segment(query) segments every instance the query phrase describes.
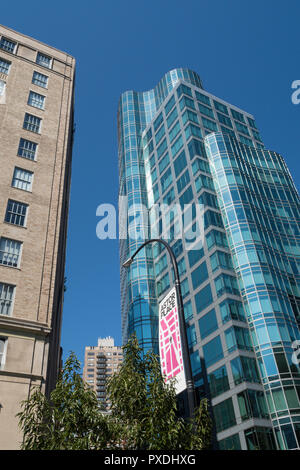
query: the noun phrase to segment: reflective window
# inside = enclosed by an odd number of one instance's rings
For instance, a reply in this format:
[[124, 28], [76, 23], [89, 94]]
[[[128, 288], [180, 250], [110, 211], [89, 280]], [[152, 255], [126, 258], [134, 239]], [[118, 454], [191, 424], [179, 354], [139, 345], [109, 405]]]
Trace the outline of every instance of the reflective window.
[[199, 291], [195, 296], [195, 301], [196, 305], [197, 313], [199, 313], [205, 308], [210, 305], [213, 299], [212, 298], [212, 294], [210, 286], [210, 284], [208, 284], [208, 285]]
[[13, 187], [27, 191], [32, 191], [33, 174], [32, 172], [19, 168], [16, 167], [14, 170], [13, 180], [12, 181], [12, 185]]
[[238, 356], [237, 358], [231, 361], [231, 365], [233, 377], [235, 385], [237, 385], [243, 381], [259, 383], [260, 381], [259, 374], [255, 358], [251, 358], [244, 356]]
[[244, 432], [246, 440], [248, 450], [269, 450], [276, 449], [273, 433], [271, 428], [255, 427], [249, 429]]
[[36, 71], [33, 72], [32, 83], [43, 88], [47, 88], [48, 82], [48, 78], [47, 76]]
[[224, 357], [221, 341], [220, 336], [216, 336], [216, 337], [203, 346], [203, 351], [205, 362], [207, 368], [215, 363]]
[[228, 350], [228, 352], [232, 352], [237, 349], [248, 350], [252, 350], [252, 345], [248, 329], [240, 327], [234, 326], [225, 331], [225, 338]]
[[7, 61], [4, 59], [0, 58], [0, 73], [2, 73], [6, 75], [8, 75], [11, 63]]
[[204, 256], [204, 252], [203, 248], [199, 249], [196, 249], [188, 250], [188, 255], [189, 263], [190, 267], [192, 267]]
[[18, 151], [18, 156], [29, 159], [30, 160], [35, 160], [36, 156], [37, 146], [37, 144], [31, 141], [21, 138], [20, 141]]
[[6, 52], [15, 53], [16, 43], [8, 39], [3, 36], [2, 35], [0, 42], [0, 48], [6, 51]]
[[23, 128], [32, 132], [39, 133], [40, 131], [41, 126], [41, 122], [42, 120], [36, 116], [26, 113], [25, 116], [23, 126]]
[[233, 320], [244, 321], [245, 323], [246, 319], [244, 309], [242, 303], [238, 301], [231, 299], [227, 299], [219, 305], [223, 323], [225, 323], [231, 319]]
[[208, 379], [210, 390], [211, 397], [213, 398], [225, 392], [230, 389], [226, 366], [225, 365], [221, 367], [212, 372], [208, 375]]
[[13, 267], [19, 267], [21, 250], [21, 242], [1, 237], [0, 240], [0, 264], [3, 265]]
[[203, 114], [214, 119], [214, 114], [211, 108], [209, 108], [200, 103], [198, 103], [199, 111]]
[[244, 115], [239, 112], [233, 109], [231, 109], [231, 113], [234, 119], [235, 119], [241, 122], [245, 122]]
[[166, 115], [169, 113], [175, 104], [175, 98], [173, 94], [172, 96], [168, 102], [167, 103], [165, 107], [165, 111]]
[[217, 110], [222, 112], [223, 113], [228, 115], [229, 114], [228, 111], [227, 106], [219, 102], [214, 100], [214, 105]]
[[33, 91], [31, 91], [30, 90], [28, 99], [28, 103], [30, 106], [34, 106], [35, 108], [44, 109], [45, 105], [45, 96], [38, 94], [40, 93], [36, 93]]
[[191, 276], [192, 276], [192, 280], [193, 288], [195, 289], [200, 285], [206, 280], [208, 279], [208, 273], [206, 263], [205, 261], [197, 267], [192, 273]]
[[179, 99], [180, 97], [183, 93], [186, 94], [190, 96], [192, 96], [192, 93], [191, 88], [183, 84], [181, 84], [177, 89], [177, 95]]
[[161, 112], [160, 114], [155, 120], [153, 124], [154, 130], [156, 131], [159, 127], [163, 121], [163, 116]]
[[5, 218], [5, 222], [6, 222], [21, 226], [25, 226], [26, 218], [27, 211], [28, 205], [17, 201], [12, 200], [8, 200], [7, 208]]
[[179, 194], [186, 186], [187, 186], [190, 181], [189, 171], [187, 169], [180, 177], [177, 181], [177, 188]]
[[219, 441], [218, 443], [220, 451], [221, 450], [241, 450], [241, 446], [239, 436], [239, 434], [235, 434], [231, 436], [229, 436], [229, 437]]
[[15, 286], [10, 285], [2, 283], [0, 283], [0, 315], [5, 315], [10, 316], [12, 312], [12, 307], [15, 289]]
[[216, 427], [216, 432], [220, 432], [233, 426], [236, 424], [236, 420], [232, 401], [232, 398], [230, 398], [226, 400], [213, 407], [213, 411], [215, 419]]
[[269, 417], [267, 406], [264, 395], [264, 391], [258, 391], [249, 389], [242, 392], [237, 395], [240, 412], [242, 420], [247, 420], [251, 418], [255, 418], [268, 419]]
[[201, 339], [205, 339], [210, 334], [218, 329], [218, 325], [215, 310], [213, 309], [199, 319], [199, 327]]
[[195, 93], [197, 100], [201, 101], [201, 102], [206, 104], [210, 106], [211, 106], [210, 99], [209, 97], [197, 91], [195, 91]]
[[182, 170], [186, 168], [187, 164], [185, 153], [184, 151], [180, 153], [180, 154], [176, 159], [174, 162], [174, 168], [176, 176], [177, 178], [182, 171]]
[[42, 66], [47, 68], [51, 68], [52, 63], [52, 59], [50, 57], [43, 54], [39, 52], [38, 52], [36, 60], [36, 63]]

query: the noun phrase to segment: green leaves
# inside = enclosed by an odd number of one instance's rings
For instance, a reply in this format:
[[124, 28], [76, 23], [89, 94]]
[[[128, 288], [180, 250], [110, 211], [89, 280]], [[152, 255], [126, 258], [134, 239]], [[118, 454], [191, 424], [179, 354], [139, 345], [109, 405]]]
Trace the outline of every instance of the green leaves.
[[80, 375], [80, 364], [75, 355], [71, 353], [65, 364], [56, 386], [48, 401], [42, 392], [37, 388], [33, 390], [28, 400], [22, 401], [22, 411], [18, 414], [20, 426], [23, 432], [24, 437], [22, 449], [31, 450], [48, 450], [57, 449], [61, 450], [72, 449], [82, 450], [87, 449], [104, 449], [110, 439], [110, 433], [107, 422], [100, 412], [95, 393], [84, 383]]
[[22, 411], [18, 414], [20, 426], [24, 435], [22, 448], [28, 450], [72, 449], [76, 450], [93, 449], [124, 449], [137, 450], [141, 449], [156, 450], [194, 450], [208, 448], [211, 440], [211, 423], [206, 400], [201, 401], [193, 422], [185, 421], [178, 416], [177, 402], [174, 384], [166, 384], [161, 374], [160, 364], [156, 355], [151, 352], [144, 355], [134, 335], [124, 348], [124, 360], [120, 369], [109, 381], [107, 388], [111, 403], [111, 413], [107, 415], [102, 414], [95, 393], [83, 381], [80, 375], [80, 363], [73, 352], [66, 361], [56, 386], [48, 401], [39, 388], [33, 389], [29, 399], [22, 402]]
[[133, 336], [124, 349], [124, 361], [120, 371], [112, 377], [108, 385], [108, 390], [112, 404], [111, 408], [112, 412], [111, 418], [118, 422], [119, 439], [123, 444], [124, 449], [174, 450], [181, 449], [202, 449], [209, 447], [211, 436], [211, 422], [207, 408], [207, 402], [203, 401], [197, 411], [194, 423], [188, 422], [178, 417], [176, 396], [174, 384], [166, 384], [161, 374], [161, 369], [157, 356], [151, 352], [142, 357], [142, 351], [135, 336]]

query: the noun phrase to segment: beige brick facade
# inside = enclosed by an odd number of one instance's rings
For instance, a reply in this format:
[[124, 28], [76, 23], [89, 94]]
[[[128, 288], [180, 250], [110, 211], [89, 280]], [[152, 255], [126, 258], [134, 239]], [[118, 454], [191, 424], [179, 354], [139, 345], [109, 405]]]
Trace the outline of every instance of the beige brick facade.
[[90, 346], [85, 348], [84, 366], [83, 373], [83, 379], [96, 393], [99, 403], [103, 405], [106, 409], [108, 412], [110, 404], [107, 396], [106, 389], [107, 379], [111, 377], [119, 368], [123, 359], [123, 351], [121, 347], [114, 345], [114, 339], [110, 337], [105, 338], [98, 338], [98, 346]]
[[[0, 81], [5, 82], [5, 95], [0, 98], [0, 338], [2, 342], [0, 348], [0, 449], [17, 449], [22, 439], [15, 414], [20, 410], [19, 402], [27, 397], [32, 386], [38, 384], [49, 393], [55, 382], [60, 361], [60, 332], [63, 295], [65, 252], [71, 164], [73, 125], [73, 101], [75, 62], [71, 56], [0, 25], [0, 60], [10, 63], [8, 73], [0, 73]], [[7, 213], [9, 200], [28, 205], [24, 227], [10, 221]], [[21, 242], [21, 250], [16, 268], [10, 264], [9, 255], [1, 253], [1, 238]], [[33, 173], [32, 186], [28, 191], [12, 185], [15, 168]], [[35, 160], [19, 155], [20, 138], [37, 144]], [[41, 119], [41, 127], [38, 133], [23, 128], [25, 112]], [[44, 109], [40, 109], [28, 103], [30, 90], [44, 97]], [[48, 77], [46, 88], [32, 83], [34, 71]], [[38, 52], [50, 58], [49, 68], [36, 63]], [[16, 44], [13, 53], [3, 49], [3, 37]], [[10, 309], [5, 292], [6, 285], [13, 288], [13, 297]]]

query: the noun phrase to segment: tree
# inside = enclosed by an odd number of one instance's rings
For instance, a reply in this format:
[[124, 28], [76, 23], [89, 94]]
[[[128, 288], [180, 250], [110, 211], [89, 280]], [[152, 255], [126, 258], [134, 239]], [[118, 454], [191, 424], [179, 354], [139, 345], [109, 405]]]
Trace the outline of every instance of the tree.
[[95, 393], [85, 384], [80, 375], [80, 364], [74, 353], [71, 353], [66, 362], [58, 380], [56, 387], [52, 392], [49, 401], [37, 386], [28, 399], [22, 402], [22, 411], [18, 414], [20, 427], [23, 432], [22, 450], [61, 450], [72, 449], [76, 450], [95, 449], [103, 449], [110, 440], [110, 433], [107, 421], [100, 411]]
[[115, 432], [123, 449], [188, 450], [200, 450], [209, 447], [211, 440], [211, 421], [208, 411], [207, 400], [202, 400], [193, 421], [186, 421], [178, 416], [177, 402], [174, 383], [166, 384], [162, 376], [159, 362], [156, 355], [150, 352], [143, 357], [141, 349], [135, 336], [133, 336], [124, 348], [124, 359], [120, 371], [111, 378], [108, 385], [108, 390], [111, 401], [111, 419], [117, 426]]
[[20, 426], [24, 436], [22, 449], [31, 450], [63, 450], [67, 449], [82, 450], [88, 449], [173, 450], [196, 450], [208, 448], [211, 440], [211, 424], [206, 400], [202, 400], [193, 421], [186, 421], [178, 416], [177, 402], [174, 384], [166, 384], [162, 375], [157, 356], [150, 351], [144, 356], [134, 335], [124, 348], [124, 359], [119, 371], [113, 375], [108, 384], [108, 392], [111, 403], [111, 411], [109, 415], [103, 413], [99, 406], [95, 393], [85, 384], [80, 375], [80, 363], [72, 352], [65, 364], [58, 381], [48, 400], [39, 388], [35, 388], [28, 399], [22, 402], [22, 411], [18, 414]]

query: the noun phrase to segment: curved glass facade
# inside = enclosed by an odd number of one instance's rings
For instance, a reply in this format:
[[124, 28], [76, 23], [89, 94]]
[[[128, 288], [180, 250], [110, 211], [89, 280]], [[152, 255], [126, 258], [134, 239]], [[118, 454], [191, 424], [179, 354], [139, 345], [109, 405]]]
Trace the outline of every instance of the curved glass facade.
[[[156, 87], [150, 91], [142, 92], [129, 91], [122, 94], [119, 104], [118, 113], [119, 180], [119, 195], [128, 197], [128, 228], [135, 229], [130, 216], [130, 210], [134, 211], [140, 203], [149, 208], [144, 164], [149, 149], [143, 150], [142, 143], [142, 133], [146, 127], [153, 119], [162, 103], [181, 78], [202, 89], [201, 79], [196, 73], [187, 69], [177, 68], [165, 74]], [[152, 255], [152, 248], [148, 247], [145, 253], [141, 253], [128, 273], [121, 269], [121, 301], [123, 342], [135, 331], [144, 350], [153, 349], [158, 353], [157, 310], [157, 303]], [[120, 257], [121, 265], [143, 242], [147, 238], [144, 233], [147, 229], [147, 219], [143, 228], [139, 222], [141, 233], [141, 240], [121, 240], [120, 245]]]
[[[151, 235], [149, 229], [156, 229], [155, 238], [163, 238], [168, 241], [178, 261], [192, 369], [198, 399], [204, 396], [209, 397], [218, 445], [222, 449], [293, 449], [299, 447], [300, 414], [299, 409], [300, 384], [299, 367], [292, 360], [292, 344], [299, 336], [298, 258], [299, 254], [299, 202], [298, 195], [283, 159], [278, 154], [266, 150], [252, 115], [204, 90], [198, 74], [185, 69], [176, 69], [167, 73], [155, 88], [146, 92], [129, 91], [121, 95], [118, 112], [120, 188], [119, 195], [127, 197], [126, 222], [129, 237], [120, 240], [120, 265]], [[159, 244], [152, 244], [140, 253], [128, 270], [121, 268], [121, 297], [123, 342], [135, 331], [144, 351], [151, 349], [158, 352], [157, 304], [172, 286], [174, 277], [168, 255]], [[192, 204], [191, 229], [197, 220], [195, 208], [198, 203], [203, 205], [204, 239], [189, 249], [184, 235], [179, 237], [184, 204]], [[153, 217], [156, 205], [169, 207], [169, 233], [165, 235], [161, 214], [157, 226]], [[146, 211], [136, 218], [140, 203]], [[131, 229], [140, 235], [137, 240], [130, 237]]]
[[297, 438], [300, 430], [300, 367], [292, 361], [292, 343], [300, 338], [299, 331], [300, 283], [299, 262], [299, 252], [300, 234], [299, 227], [300, 213], [299, 197], [284, 161], [280, 155], [271, 151], [248, 147], [226, 134], [216, 133], [205, 137], [205, 143], [225, 227], [239, 284], [239, 288], [247, 315], [248, 322], [270, 413], [280, 448], [298, 448]]

